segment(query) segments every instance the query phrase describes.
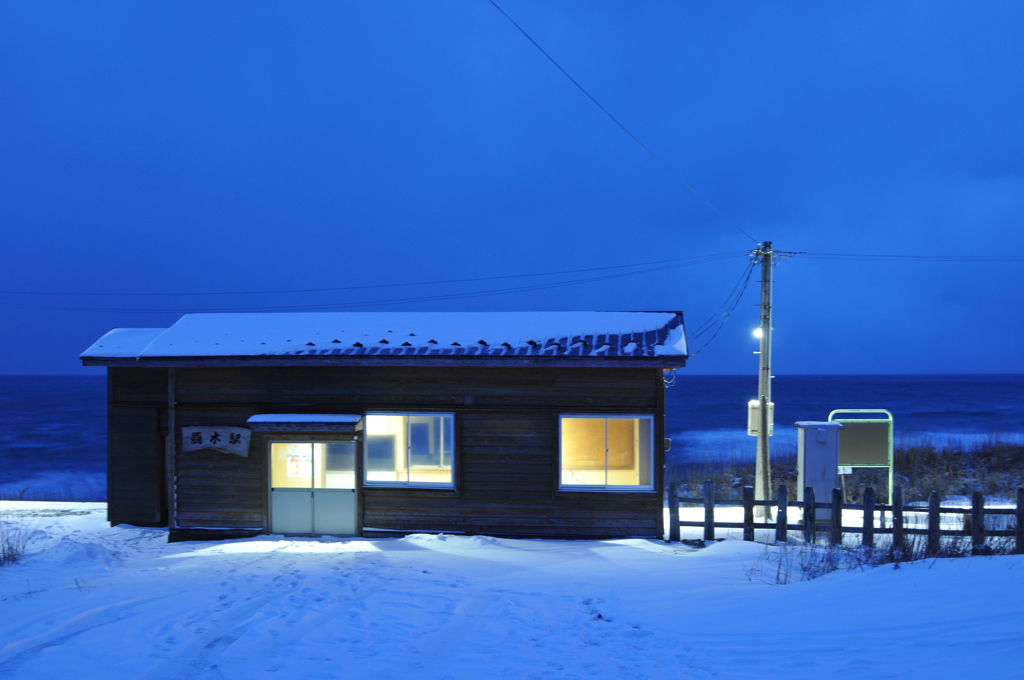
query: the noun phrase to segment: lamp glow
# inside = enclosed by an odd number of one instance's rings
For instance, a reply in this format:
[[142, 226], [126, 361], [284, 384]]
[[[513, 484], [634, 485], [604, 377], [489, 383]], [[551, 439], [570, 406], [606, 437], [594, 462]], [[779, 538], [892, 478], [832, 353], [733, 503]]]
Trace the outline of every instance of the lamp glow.
[[754, 329], [753, 334], [754, 337], [759, 339], [763, 337], [763, 332], [762, 328], [758, 327], [759, 328]]

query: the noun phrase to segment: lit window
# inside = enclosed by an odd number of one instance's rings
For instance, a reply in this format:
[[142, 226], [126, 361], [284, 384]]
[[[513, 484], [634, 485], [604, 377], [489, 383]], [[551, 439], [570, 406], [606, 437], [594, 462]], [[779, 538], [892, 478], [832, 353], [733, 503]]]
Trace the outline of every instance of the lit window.
[[271, 442], [271, 487], [275, 488], [356, 489], [355, 476], [356, 444], [352, 441], [339, 441], [335, 442]]
[[453, 464], [454, 418], [452, 414], [367, 414], [366, 419], [366, 483], [422, 485], [453, 487]]
[[561, 416], [560, 421], [560, 484], [561, 488], [598, 489], [653, 489], [652, 479], [653, 421], [652, 416]]

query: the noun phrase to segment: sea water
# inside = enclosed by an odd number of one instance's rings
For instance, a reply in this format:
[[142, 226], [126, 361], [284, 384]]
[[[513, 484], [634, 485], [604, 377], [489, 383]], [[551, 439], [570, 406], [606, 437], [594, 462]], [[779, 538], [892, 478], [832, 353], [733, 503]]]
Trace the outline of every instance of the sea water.
[[[897, 446], [926, 442], [940, 447], [971, 448], [992, 439], [1024, 444], [1024, 375], [779, 376], [773, 382], [773, 400], [776, 405], [772, 451], [784, 456], [795, 451], [797, 420], [826, 420], [833, 409], [859, 408], [886, 409], [893, 413]], [[104, 376], [0, 376], [0, 498], [96, 500], [105, 499], [106, 385]], [[747, 402], [757, 397], [757, 376], [688, 376], [682, 369], [666, 392], [666, 436], [673, 439], [670, 462], [750, 461], [755, 455], [755, 438], [745, 435]]]
[[106, 440], [106, 378], [102, 376], [0, 376], [0, 499], [51, 500], [105, 500]]
[[[841, 409], [885, 409], [893, 414], [895, 446], [929, 444], [940, 448], [971, 449], [988, 442], [1024, 443], [1024, 375], [866, 375], [792, 376], [779, 375], [772, 382], [772, 400], [775, 404], [775, 423], [772, 450], [782, 455], [795, 454], [797, 438], [796, 421], [827, 421], [831, 411]], [[666, 436], [672, 438], [674, 458], [696, 462], [727, 459], [750, 462], [755, 456], [756, 438], [746, 434], [747, 402], [757, 398], [757, 376], [685, 376], [681, 370], [666, 392]]]

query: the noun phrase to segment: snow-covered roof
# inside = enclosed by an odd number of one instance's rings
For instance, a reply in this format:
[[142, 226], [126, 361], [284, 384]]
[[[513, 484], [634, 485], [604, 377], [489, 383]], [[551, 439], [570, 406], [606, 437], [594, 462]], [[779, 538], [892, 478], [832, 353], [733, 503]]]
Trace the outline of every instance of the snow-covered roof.
[[251, 416], [247, 422], [252, 423], [355, 423], [362, 419], [362, 415], [334, 414], [303, 414], [288, 413], [284, 414], [262, 414]]
[[[107, 334], [80, 356], [84, 359], [123, 358], [147, 359], [166, 358], [279, 357], [555, 357], [684, 358], [688, 354], [681, 313], [667, 312], [325, 312], [321, 313], [206, 313], [185, 315], [169, 329], [119, 329]], [[107, 347], [125, 331], [138, 331], [135, 344], [121, 343], [124, 349], [112, 355]]]
[[103, 336], [85, 351], [81, 356], [99, 358], [135, 358], [158, 336], [168, 329], [162, 328], [118, 328], [110, 331]]

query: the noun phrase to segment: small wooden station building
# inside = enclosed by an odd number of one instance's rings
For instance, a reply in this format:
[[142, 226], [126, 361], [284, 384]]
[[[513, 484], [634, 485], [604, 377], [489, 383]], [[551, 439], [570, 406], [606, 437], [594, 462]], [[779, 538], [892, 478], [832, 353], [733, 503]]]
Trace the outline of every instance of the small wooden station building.
[[190, 314], [168, 328], [128, 328], [111, 330], [80, 356], [84, 365], [108, 367], [108, 521], [170, 528], [170, 540], [275, 534], [375, 536], [437, 531], [528, 537], [594, 538], [663, 535], [664, 370], [685, 366], [687, 350], [681, 314], [672, 312], [546, 312], [538, 313], [328, 313]]

